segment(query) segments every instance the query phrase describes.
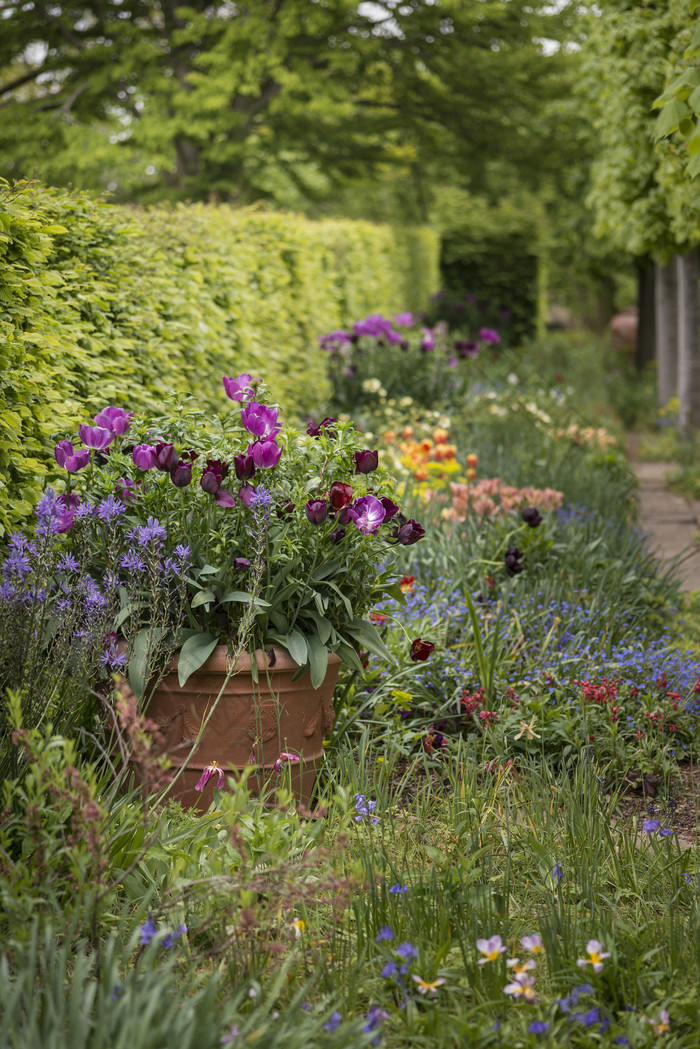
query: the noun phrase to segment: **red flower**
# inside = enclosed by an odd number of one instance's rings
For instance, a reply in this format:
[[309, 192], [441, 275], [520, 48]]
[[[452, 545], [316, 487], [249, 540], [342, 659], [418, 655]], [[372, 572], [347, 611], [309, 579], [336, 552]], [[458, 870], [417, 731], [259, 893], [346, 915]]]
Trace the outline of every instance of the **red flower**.
[[435, 644], [418, 638], [412, 641], [410, 652], [410, 659], [415, 662], [427, 660], [434, 650]]

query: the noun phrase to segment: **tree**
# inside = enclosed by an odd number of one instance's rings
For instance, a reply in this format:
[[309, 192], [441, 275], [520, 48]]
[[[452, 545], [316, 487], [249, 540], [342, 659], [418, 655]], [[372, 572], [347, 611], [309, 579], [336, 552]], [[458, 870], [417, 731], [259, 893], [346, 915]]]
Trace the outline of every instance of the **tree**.
[[392, 167], [410, 175], [418, 209], [426, 213], [432, 165], [477, 182], [493, 162], [520, 166], [533, 182], [547, 164], [547, 144], [556, 141], [553, 127], [537, 126], [540, 109], [560, 72], [558, 57], [546, 58], [538, 38], [555, 35], [561, 16], [545, 13], [548, 5], [516, 0], [385, 0], [368, 5], [349, 0], [229, 0], [214, 8], [207, 0], [102, 0], [90, 4], [74, 0], [0, 0], [3, 30], [0, 45], [0, 92], [3, 124], [5, 176], [20, 177], [36, 172], [48, 181], [74, 181], [82, 186], [108, 185], [124, 196], [164, 195], [249, 201], [263, 197], [315, 200], [340, 184], [365, 181]]

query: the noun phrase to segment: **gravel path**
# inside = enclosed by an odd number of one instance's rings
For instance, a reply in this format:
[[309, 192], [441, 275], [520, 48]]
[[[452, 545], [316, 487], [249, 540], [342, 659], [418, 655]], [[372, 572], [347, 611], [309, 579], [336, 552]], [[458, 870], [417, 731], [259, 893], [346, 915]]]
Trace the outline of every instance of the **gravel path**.
[[640, 507], [640, 527], [649, 534], [658, 556], [666, 563], [678, 559], [683, 591], [700, 590], [700, 500], [692, 500], [668, 490], [665, 484], [666, 475], [673, 469], [675, 464], [667, 462], [640, 462], [633, 459], [631, 463], [639, 483]]

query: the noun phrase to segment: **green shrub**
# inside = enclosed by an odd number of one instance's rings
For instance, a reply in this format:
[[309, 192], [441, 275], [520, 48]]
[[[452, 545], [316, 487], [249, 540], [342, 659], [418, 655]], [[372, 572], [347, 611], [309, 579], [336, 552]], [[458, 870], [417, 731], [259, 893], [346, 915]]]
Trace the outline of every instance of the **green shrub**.
[[325, 357], [317, 350], [317, 335], [370, 312], [421, 308], [437, 285], [438, 236], [427, 229], [410, 230], [341, 220], [310, 222], [301, 216], [202, 205], [147, 211], [111, 206], [85, 196], [24, 184], [13, 189], [0, 187], [0, 536], [28, 515], [41, 489], [51, 457], [54, 433], [70, 429], [109, 402], [143, 409], [176, 392], [194, 392], [209, 409], [224, 405], [221, 375], [250, 371], [280, 389], [285, 412], [302, 415], [320, 408], [328, 392]]

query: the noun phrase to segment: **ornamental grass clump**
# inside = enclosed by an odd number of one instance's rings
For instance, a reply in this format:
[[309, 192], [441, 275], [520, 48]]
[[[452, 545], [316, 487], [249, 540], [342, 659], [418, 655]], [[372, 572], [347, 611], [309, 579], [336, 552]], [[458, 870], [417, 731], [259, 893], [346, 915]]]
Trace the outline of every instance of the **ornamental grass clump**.
[[[361, 672], [360, 647], [389, 656], [377, 632], [365, 617], [372, 604], [389, 593], [401, 600], [401, 591], [386, 563], [392, 547], [412, 545], [424, 534], [420, 525], [404, 516], [393, 499], [394, 487], [375, 450], [362, 447], [362, 438], [350, 423], [327, 418], [303, 434], [282, 426], [277, 406], [269, 405], [262, 381], [247, 374], [222, 380], [237, 409], [218, 419], [198, 409], [192, 398], [167, 414], [135, 420], [133, 413], [112, 407], [97, 414], [94, 427], [82, 424], [78, 431], [85, 448], [76, 452], [71, 436], [56, 444], [56, 460], [65, 472], [56, 528], [68, 557], [89, 546], [88, 568], [91, 578], [110, 584], [118, 599], [113, 628], [128, 644], [129, 683], [136, 694], [142, 697], [154, 671], [178, 650], [180, 684], [205, 662], [216, 646], [237, 640], [251, 649], [281, 645], [310, 676], [315, 688], [323, 681], [330, 651]], [[114, 531], [114, 538], [86, 539], [95, 522]]]

